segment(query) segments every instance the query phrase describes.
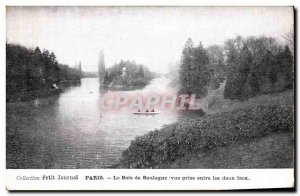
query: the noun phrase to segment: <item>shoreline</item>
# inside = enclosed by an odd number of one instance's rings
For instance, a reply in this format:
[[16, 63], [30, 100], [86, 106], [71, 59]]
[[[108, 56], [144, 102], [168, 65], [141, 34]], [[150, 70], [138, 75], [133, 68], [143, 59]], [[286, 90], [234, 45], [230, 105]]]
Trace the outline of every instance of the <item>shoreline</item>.
[[144, 88], [150, 84], [148, 82], [148, 84], [141, 86], [134, 86], [130, 85], [132, 86], [124, 85], [108, 85], [100, 84], [100, 88], [105, 90], [116, 91], [130, 91], [139, 90]]
[[80, 84], [82, 82], [80, 81], [68, 81], [59, 86], [59, 88], [57, 89], [50, 88], [40, 89], [39, 90], [23, 92], [15, 93], [11, 95], [6, 94], [6, 103], [24, 102], [31, 101], [38, 98], [45, 98], [50, 97], [55, 95], [59, 95], [61, 93], [67, 88], [72, 86], [76, 86]]

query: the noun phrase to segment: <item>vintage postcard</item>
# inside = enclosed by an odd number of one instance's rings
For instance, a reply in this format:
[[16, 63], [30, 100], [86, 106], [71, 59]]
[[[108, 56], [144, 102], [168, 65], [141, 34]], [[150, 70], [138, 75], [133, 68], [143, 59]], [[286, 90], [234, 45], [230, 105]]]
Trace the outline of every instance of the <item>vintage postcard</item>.
[[209, 7], [187, 6], [30, 6], [6, 6], [6, 187], [8, 191], [25, 190], [185, 190], [239, 190], [281, 188], [294, 190], [295, 144], [295, 129], [294, 112], [295, 100], [294, 7], [289, 6], [275, 7]]

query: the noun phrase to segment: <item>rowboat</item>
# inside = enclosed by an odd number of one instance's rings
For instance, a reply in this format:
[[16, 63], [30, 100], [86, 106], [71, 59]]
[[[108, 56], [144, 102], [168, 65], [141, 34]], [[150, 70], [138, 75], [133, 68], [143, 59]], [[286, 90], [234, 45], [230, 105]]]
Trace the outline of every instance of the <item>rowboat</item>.
[[160, 114], [160, 112], [135, 112], [132, 114], [139, 115], [153, 115]]

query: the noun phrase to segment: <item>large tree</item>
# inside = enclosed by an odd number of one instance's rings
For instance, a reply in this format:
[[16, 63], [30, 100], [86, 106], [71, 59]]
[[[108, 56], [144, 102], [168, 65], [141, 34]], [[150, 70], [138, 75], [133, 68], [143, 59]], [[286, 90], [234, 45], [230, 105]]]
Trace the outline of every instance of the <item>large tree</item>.
[[193, 88], [191, 77], [191, 70], [193, 58], [193, 51], [194, 47], [193, 46], [193, 42], [191, 38], [188, 38], [187, 42], [185, 44], [183, 51], [182, 50], [181, 65], [179, 71], [179, 75], [180, 85], [181, 91], [187, 93], [191, 93], [188, 91], [192, 91], [193, 90], [192, 86]]
[[100, 51], [98, 63], [98, 71], [99, 81], [100, 83], [104, 83], [105, 81], [104, 82], [105, 72], [105, 66], [104, 55], [103, 51]]
[[181, 93], [195, 94], [199, 97], [203, 97], [207, 95], [209, 84], [211, 77], [211, 73], [209, 67], [209, 59], [207, 51], [202, 46], [201, 41], [197, 47], [193, 47], [193, 43], [191, 38], [189, 38], [186, 43], [182, 53], [181, 65], [179, 71], [180, 89]]

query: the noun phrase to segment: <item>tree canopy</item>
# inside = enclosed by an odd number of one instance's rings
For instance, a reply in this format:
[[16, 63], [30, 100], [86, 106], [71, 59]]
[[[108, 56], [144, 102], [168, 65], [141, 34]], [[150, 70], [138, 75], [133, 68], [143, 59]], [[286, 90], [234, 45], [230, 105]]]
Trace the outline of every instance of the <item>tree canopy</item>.
[[255, 96], [259, 94], [280, 92], [293, 88], [294, 79], [293, 62], [293, 53], [290, 49], [291, 47], [291, 42], [287, 42], [288, 45], [283, 45], [273, 38], [264, 36], [258, 37], [252, 36], [245, 38], [238, 36], [236, 38], [226, 40], [224, 45], [214, 45], [204, 48], [201, 43], [195, 47], [191, 38], [188, 38], [183, 49], [180, 64], [178, 71], [179, 75], [179, 89], [181, 93], [195, 94], [199, 97], [204, 97], [212, 90], [219, 88], [220, 84], [225, 81], [224, 98], [229, 99], [247, 99]]
[[18, 93], [50, 88], [55, 84], [62, 82], [69, 81], [80, 81], [81, 75], [82, 75], [81, 64], [79, 69], [69, 67], [68, 65], [59, 64], [54, 53], [47, 50], [41, 51], [39, 47], [37, 47], [33, 50], [22, 46], [17, 44], [6, 43], [6, 84], [7, 94], [10, 95]]
[[[118, 85], [122, 85], [126, 87], [132, 86], [135, 87], [143, 87], [147, 85], [153, 79], [154, 75], [148, 68], [143, 65], [135, 63], [134, 61], [124, 61], [122, 60], [118, 63], [117, 63], [111, 67], [106, 69], [104, 77], [104, 83], [107, 85], [113, 86]], [[124, 72], [125, 74], [122, 73]]]
[[186, 43], [184, 48], [182, 52], [181, 63], [179, 70], [179, 74], [180, 90], [181, 93], [191, 94], [195, 94], [199, 97], [203, 97], [207, 95], [209, 85], [211, 77], [211, 74], [209, 66], [209, 56], [207, 52], [203, 47], [201, 41], [197, 47], [193, 47], [193, 42], [191, 38], [189, 38]]

